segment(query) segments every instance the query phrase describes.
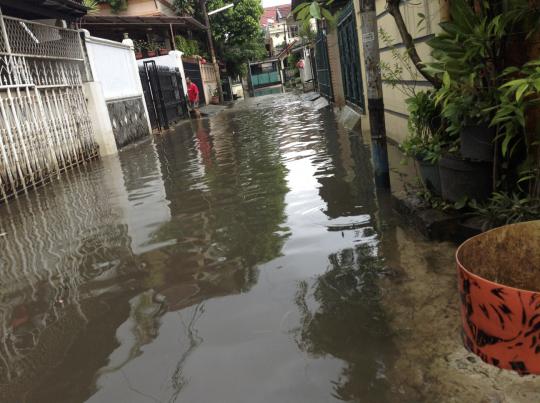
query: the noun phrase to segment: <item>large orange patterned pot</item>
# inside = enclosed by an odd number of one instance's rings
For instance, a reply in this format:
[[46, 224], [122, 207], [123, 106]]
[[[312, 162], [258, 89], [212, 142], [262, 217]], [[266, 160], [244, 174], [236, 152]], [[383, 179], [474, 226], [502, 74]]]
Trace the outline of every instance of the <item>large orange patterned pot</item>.
[[505, 226], [483, 233], [464, 242], [456, 252], [464, 343], [467, 349], [476, 354], [484, 361], [495, 366], [516, 371], [523, 375], [528, 374], [540, 374], [540, 220]]

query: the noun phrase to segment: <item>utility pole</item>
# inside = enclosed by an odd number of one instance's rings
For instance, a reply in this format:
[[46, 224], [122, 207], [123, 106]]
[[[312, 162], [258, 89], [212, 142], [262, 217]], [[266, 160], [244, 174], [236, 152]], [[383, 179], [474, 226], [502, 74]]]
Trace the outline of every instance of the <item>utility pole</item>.
[[199, 0], [200, 7], [203, 14], [204, 22], [207, 32], [207, 37], [209, 50], [216, 77], [217, 84], [217, 88], [219, 97], [220, 105], [224, 102], [223, 92], [221, 84], [221, 80], [219, 66], [215, 54], [210, 24], [208, 15], [206, 7], [206, 0]]
[[370, 125], [373, 164], [376, 186], [380, 188], [389, 188], [390, 184], [384, 109], [381, 73], [376, 10], [375, 9], [375, 0], [360, 0], [362, 36], [367, 82], [368, 109]]

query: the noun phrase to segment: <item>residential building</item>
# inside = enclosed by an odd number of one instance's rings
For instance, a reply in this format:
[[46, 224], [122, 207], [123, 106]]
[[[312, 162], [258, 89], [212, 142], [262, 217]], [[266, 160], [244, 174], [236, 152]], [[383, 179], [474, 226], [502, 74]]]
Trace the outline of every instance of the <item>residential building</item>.
[[[332, 12], [337, 15], [336, 25], [328, 26], [318, 21], [315, 43], [315, 69], [319, 91], [339, 108], [350, 107], [362, 115], [362, 130], [369, 127], [366, 92], [367, 80], [364, 69], [365, 62], [363, 54], [360, 7], [360, 0], [338, 1], [332, 2]], [[407, 121], [408, 115], [402, 86], [413, 86], [417, 88], [429, 88], [430, 84], [420, 74], [413, 74], [416, 70], [413, 66], [412, 74], [405, 67], [396, 87], [383, 80], [386, 131], [389, 139], [398, 143], [404, 140], [407, 134]], [[439, 30], [440, 14], [438, 0], [422, 0], [418, 2], [405, 2], [401, 10], [420, 57], [427, 61], [430, 57], [427, 41]], [[384, 33], [385, 39], [379, 34], [379, 44], [381, 64], [393, 66], [399, 62], [394, 58], [395, 52], [403, 53], [405, 49], [393, 18], [385, 9], [386, 0], [376, 0], [376, 7], [378, 26]], [[292, 9], [300, 4], [302, 0], [293, 0]], [[425, 17], [420, 24], [421, 14]]]
[[265, 8], [260, 20], [260, 24], [265, 33], [265, 44], [269, 53], [269, 56], [275, 56], [284, 49], [288, 45], [294, 41], [299, 39], [299, 25], [295, 20], [291, 12], [291, 4], [284, 4], [276, 6]]
[[95, 14], [84, 17], [81, 22], [81, 27], [90, 31], [91, 35], [121, 42], [126, 32], [132, 40], [143, 42], [148, 51], [156, 52], [163, 48], [162, 54], [175, 49], [174, 36], [179, 35], [187, 37], [198, 35], [202, 37], [206, 29], [205, 25], [200, 22], [192, 16], [176, 16], [171, 0], [128, 0], [125, 9], [113, 10], [108, 3], [99, 3], [100, 10]]

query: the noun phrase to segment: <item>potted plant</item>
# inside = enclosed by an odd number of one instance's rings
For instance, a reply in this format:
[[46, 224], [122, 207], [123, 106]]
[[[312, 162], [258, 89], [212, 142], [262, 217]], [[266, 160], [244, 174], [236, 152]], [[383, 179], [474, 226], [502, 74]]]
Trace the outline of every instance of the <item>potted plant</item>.
[[405, 141], [401, 144], [401, 148], [405, 155], [415, 159], [419, 169], [422, 182], [429, 191], [438, 195], [441, 195], [441, 188], [438, 165], [442, 147], [444, 143], [441, 133], [441, 126], [440, 113], [439, 109], [435, 103], [433, 91], [417, 92], [406, 100], [409, 112], [408, 123], [409, 134]]
[[149, 41], [147, 45], [147, 56], [149, 57], [153, 57], [157, 56], [157, 52], [159, 48], [159, 44], [153, 41]]
[[215, 88], [212, 93], [211, 102], [211, 104], [218, 105], [219, 103], [219, 93], [217, 88]]
[[145, 42], [141, 40], [135, 40], [134, 43], [135, 58], [138, 59], [142, 59], [143, 57], [143, 50], [147, 49], [146, 48], [146, 42]]
[[166, 48], [164, 43], [161, 43], [159, 49], [159, 55], [168, 55], [168, 54], [170, 50]]
[[499, 165], [498, 157], [499, 151], [494, 128], [489, 125], [499, 104], [498, 74], [504, 61], [502, 56], [504, 37], [516, 21], [511, 12], [495, 14], [483, 6], [477, 10], [464, 0], [452, 0], [451, 6], [452, 21], [441, 24], [442, 31], [428, 43], [432, 49], [433, 62], [428, 64], [425, 71], [438, 77], [442, 83], [435, 96], [436, 102], [441, 108], [441, 114], [446, 124], [446, 132], [452, 140], [452, 145], [440, 159], [439, 166], [443, 199], [457, 201], [467, 197], [480, 200], [486, 199], [495, 188], [496, 182], [494, 172]]
[[[464, 131], [470, 135], [476, 130], [471, 125], [470, 132], [467, 132], [467, 123], [476, 119], [484, 124], [485, 120], [478, 118], [484, 105], [478, 101], [483, 107], [474, 106], [475, 98], [466, 93], [463, 87], [457, 83], [451, 82], [446, 72], [443, 77], [443, 86], [437, 92], [435, 96], [436, 101], [441, 107], [441, 115], [445, 123], [445, 132], [449, 140], [448, 145], [439, 159], [439, 172], [441, 183], [441, 194], [444, 199], [455, 203], [466, 198], [480, 200], [488, 198], [491, 193], [493, 185], [492, 174], [492, 162], [483, 160], [479, 158], [470, 158], [471, 154], [463, 153], [463, 143], [468, 144], [467, 140], [463, 141]], [[490, 139], [489, 151], [483, 150], [483, 155], [492, 154], [493, 150]]]

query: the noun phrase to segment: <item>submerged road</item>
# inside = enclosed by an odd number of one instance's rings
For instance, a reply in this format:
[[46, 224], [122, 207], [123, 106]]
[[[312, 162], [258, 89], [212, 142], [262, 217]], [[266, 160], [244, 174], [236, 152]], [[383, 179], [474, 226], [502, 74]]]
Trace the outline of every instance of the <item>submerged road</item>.
[[492, 394], [495, 383], [500, 388], [520, 382], [520, 395], [535, 387], [510, 376], [478, 376], [486, 367], [470, 358], [460, 345], [452, 245], [428, 243], [394, 217], [387, 195], [375, 192], [368, 147], [360, 136], [339, 126], [330, 110], [315, 111], [294, 95], [276, 95], [249, 100], [206, 120], [183, 123], [174, 131], [122, 150], [119, 156], [96, 161], [66, 173], [49, 184], [0, 207], [0, 402], [187, 402], [216, 403], [476, 401]]

